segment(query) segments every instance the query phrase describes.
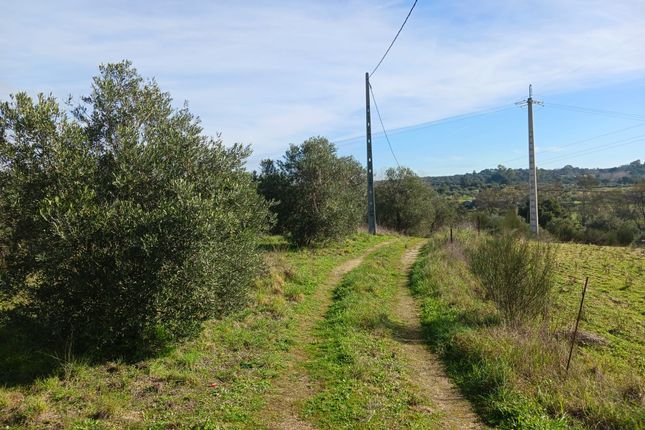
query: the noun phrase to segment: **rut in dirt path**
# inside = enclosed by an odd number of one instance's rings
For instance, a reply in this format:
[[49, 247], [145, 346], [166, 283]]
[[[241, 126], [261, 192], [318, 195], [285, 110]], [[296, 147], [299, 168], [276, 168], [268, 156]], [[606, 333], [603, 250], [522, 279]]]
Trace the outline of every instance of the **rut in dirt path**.
[[[432, 411], [440, 414], [441, 424], [440, 428], [454, 430], [486, 429], [468, 401], [462, 397], [458, 390], [446, 374], [445, 369], [438, 356], [428, 349], [420, 322], [419, 309], [406, 283], [400, 287], [399, 301], [395, 310], [395, 316], [403, 323], [397, 337], [401, 344], [405, 363], [409, 367], [414, 378], [413, 382], [421, 392], [428, 396], [436, 410]], [[417, 256], [422, 245], [407, 250], [402, 257], [402, 269], [408, 274]]]
[[332, 302], [332, 292], [345, 274], [358, 267], [366, 257], [382, 247], [393, 242], [387, 241], [376, 245], [367, 250], [361, 256], [347, 261], [337, 266], [333, 269], [324, 283], [318, 286], [310, 299], [313, 304], [313, 311], [300, 315], [295, 324], [297, 330], [294, 341], [294, 345], [286, 358], [285, 367], [281, 374], [272, 384], [272, 391], [267, 398], [267, 404], [262, 414], [265, 424], [269, 429], [282, 430], [314, 430], [313, 426], [299, 417], [299, 412], [302, 405], [306, 400], [314, 395], [317, 387], [315, 382], [311, 381], [304, 365], [309, 358], [305, 350], [306, 346], [315, 341], [313, 330], [316, 324], [323, 319], [326, 312]]

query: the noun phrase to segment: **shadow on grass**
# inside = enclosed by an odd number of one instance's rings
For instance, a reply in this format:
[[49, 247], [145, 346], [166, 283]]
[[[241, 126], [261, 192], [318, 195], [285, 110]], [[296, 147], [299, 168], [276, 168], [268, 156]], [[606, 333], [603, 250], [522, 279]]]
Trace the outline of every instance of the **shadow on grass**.
[[57, 348], [55, 342], [46, 338], [36, 324], [24, 317], [12, 315], [0, 324], [0, 385], [8, 386], [25, 385], [32, 383], [37, 379], [46, 377], [57, 373], [61, 366], [64, 348]]
[[[169, 354], [177, 344], [157, 345], [117, 355], [108, 353], [103, 350], [99, 350], [97, 346], [84, 345], [84, 353], [80, 354], [75, 351], [62, 339], [48, 335], [47, 330], [36, 321], [19, 313], [11, 313], [0, 320], [0, 386], [10, 387], [31, 385], [36, 380], [63, 374], [66, 363], [75, 362], [81, 362], [90, 365], [101, 365], [115, 360], [129, 364], [136, 363], [146, 359], [162, 357]], [[90, 354], [91, 350], [96, 353]]]
[[263, 236], [258, 245], [258, 249], [261, 251], [270, 252], [287, 251], [292, 250], [296, 250], [299, 248], [293, 244], [289, 241], [283, 236], [279, 235]]
[[294, 250], [300, 249], [298, 247], [290, 243], [285, 241], [286, 242], [271, 243], [273, 242], [264, 242], [259, 244], [258, 247], [259, 250], [267, 252], [274, 252]]

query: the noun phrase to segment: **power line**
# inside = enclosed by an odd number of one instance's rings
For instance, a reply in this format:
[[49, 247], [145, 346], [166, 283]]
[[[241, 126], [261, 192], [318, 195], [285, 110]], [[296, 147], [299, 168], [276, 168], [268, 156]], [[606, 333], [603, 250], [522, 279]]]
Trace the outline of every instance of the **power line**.
[[553, 103], [545, 103], [545, 106], [549, 107], [553, 107], [559, 109], [567, 110], [575, 112], [584, 113], [607, 116], [617, 118], [640, 121], [645, 121], [645, 117], [644, 115], [628, 113], [612, 111], [590, 108]]
[[629, 138], [616, 141], [590, 148], [559, 156], [545, 160], [540, 163], [542, 165], [551, 163], [555, 161], [559, 161], [586, 155], [631, 144], [645, 140], [645, 135], [640, 135]]
[[416, 5], [418, 0], [415, 0], [411, 8], [396, 35], [392, 41], [384, 54], [376, 66], [370, 74], [370, 78], [376, 71], [384, 60], [387, 55], [397, 39], [403, 29], [409, 18]]
[[372, 86], [371, 87], [371, 83], [369, 86], [370, 91], [379, 120], [382, 127], [383, 133], [385, 137], [390, 150], [394, 159], [396, 163], [400, 170], [401, 167], [392, 147], [386, 130], [384, 126], [380, 112], [376, 101]]
[[[398, 133], [408, 131], [412, 131], [444, 124], [461, 121], [491, 114], [513, 109], [515, 109], [514, 104], [509, 104], [493, 107], [492, 107], [469, 113], [456, 115], [411, 125], [390, 129], [390, 134]], [[364, 139], [366, 135], [361, 135], [335, 140], [333, 143], [337, 144], [341, 143], [350, 142], [355, 140]]]
[[[641, 127], [645, 127], [645, 124], [639, 124], [623, 128], [622, 128], [605, 133], [597, 135], [587, 138], [571, 142], [564, 145], [557, 145], [558, 148], [564, 148], [577, 145], [583, 143], [590, 141], [595, 140], [599, 138], [608, 136], [632, 129]], [[502, 161], [500, 164], [502, 164], [521, 159], [523, 159], [527, 156], [523, 155], [514, 158]], [[538, 151], [538, 153], [543, 153], [546, 151]]]

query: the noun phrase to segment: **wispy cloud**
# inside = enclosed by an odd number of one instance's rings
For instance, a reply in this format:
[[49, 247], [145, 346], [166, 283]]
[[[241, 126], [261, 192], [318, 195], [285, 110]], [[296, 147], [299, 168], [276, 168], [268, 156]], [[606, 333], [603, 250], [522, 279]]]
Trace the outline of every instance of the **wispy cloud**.
[[[59, 96], [85, 93], [98, 64], [128, 58], [147, 76], [155, 76], [163, 88], [171, 92], [179, 103], [188, 100], [193, 111], [201, 117], [206, 133], [222, 132], [226, 142], [252, 142], [258, 157], [279, 154], [289, 142], [297, 142], [310, 135], [324, 134], [333, 138], [363, 133], [364, 72], [371, 69], [397, 29], [410, 4], [402, 1], [370, 2], [357, 0], [313, 2], [280, 1], [230, 2], [156, 2], [153, 9], [148, 3], [59, 1], [14, 2], [3, 6], [3, 23], [0, 29], [0, 97], [17, 90], [50, 91]], [[525, 94], [528, 82], [534, 83], [537, 93], [547, 94], [642, 75], [645, 70], [645, 4], [640, 0], [617, 0], [475, 1], [446, 1], [420, 3], [392, 52], [372, 80], [388, 127], [398, 127], [512, 101]]]

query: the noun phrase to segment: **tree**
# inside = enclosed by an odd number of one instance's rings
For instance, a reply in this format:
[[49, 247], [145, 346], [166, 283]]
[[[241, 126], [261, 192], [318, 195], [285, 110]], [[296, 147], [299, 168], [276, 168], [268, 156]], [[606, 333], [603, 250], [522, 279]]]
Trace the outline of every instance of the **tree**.
[[278, 228], [287, 234], [293, 243], [299, 245], [307, 245], [345, 236], [355, 231], [363, 220], [365, 207], [365, 171], [356, 160], [350, 157], [337, 157], [335, 146], [324, 137], [313, 137], [298, 145], [291, 145], [282, 160], [275, 162], [268, 160], [263, 161], [262, 170], [259, 176], [259, 189], [264, 196], [274, 201], [273, 210], [278, 220]]
[[[561, 206], [557, 199], [549, 197], [539, 199], [538, 204], [539, 210], [538, 217], [539, 224], [543, 229], [556, 218], [564, 218], [568, 216], [565, 210]], [[524, 218], [528, 223], [530, 218], [529, 209], [529, 199], [527, 198], [524, 203], [519, 209], [518, 214]]]
[[[432, 229], [438, 227], [434, 221], [449, 220], [452, 215], [448, 209], [438, 202], [438, 197], [430, 185], [414, 173], [411, 169], [404, 167], [387, 169], [385, 180], [377, 182], [375, 190], [377, 219], [379, 224], [406, 234], [419, 235], [428, 235]], [[440, 218], [437, 217], [437, 208], [441, 206]]]
[[35, 101], [22, 92], [0, 106], [0, 225], [6, 226], [8, 233], [0, 238], [6, 253], [2, 287], [8, 295], [21, 297], [27, 315], [34, 315], [51, 338], [74, 342], [78, 350], [107, 352], [111, 355], [128, 354], [194, 333], [204, 319], [218, 316], [240, 307], [260, 262], [257, 250], [258, 236], [265, 230], [268, 211], [267, 204], [257, 193], [250, 175], [243, 167], [250, 149], [237, 145], [227, 149], [220, 140], [203, 136], [199, 121], [185, 108], [173, 109], [170, 94], [161, 91], [154, 81], [144, 81], [129, 62], [100, 66], [100, 75], [94, 78], [91, 94], [75, 107], [72, 119], [61, 109], [54, 98], [41, 95]]

